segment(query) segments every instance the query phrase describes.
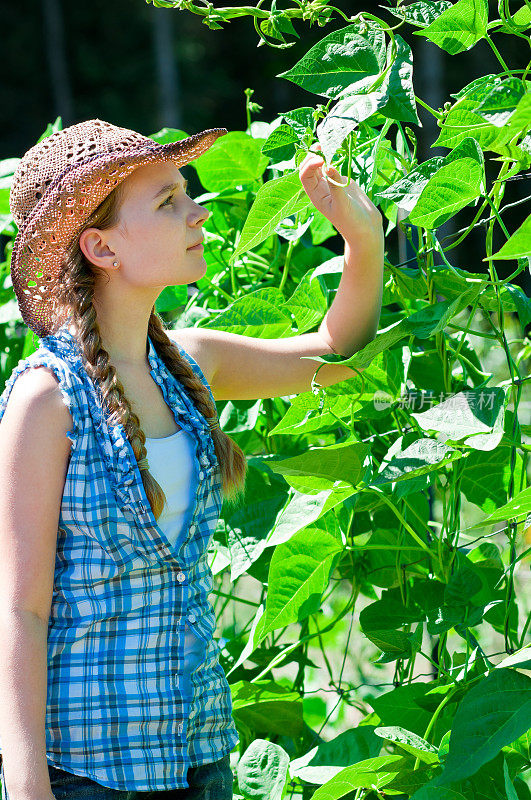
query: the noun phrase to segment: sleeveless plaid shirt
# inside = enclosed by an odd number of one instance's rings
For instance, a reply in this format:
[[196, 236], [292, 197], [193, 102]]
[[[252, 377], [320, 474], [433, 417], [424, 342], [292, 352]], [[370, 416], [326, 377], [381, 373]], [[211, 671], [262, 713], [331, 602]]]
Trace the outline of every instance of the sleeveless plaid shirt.
[[[206, 554], [222, 509], [221, 474], [208, 424], [165, 365], [148, 336], [150, 371], [177, 423], [195, 437], [198, 474], [195, 500], [182, 522], [187, 531], [173, 547], [158, 526], [146, 496], [134, 453], [121, 425], [108, 425], [97, 390], [85, 369], [78, 344], [65, 323], [55, 334], [41, 338], [38, 350], [17, 364], [0, 395], [0, 420], [13, 385], [20, 372], [43, 364], [53, 370], [74, 423], [68, 434], [72, 444], [59, 517], [52, 602], [49, 622], [46, 719], [46, 756], [49, 764], [115, 789], [145, 791], [187, 788], [187, 768], [217, 761], [232, 750], [239, 739], [233, 719], [230, 688], [219, 658], [219, 645], [213, 637], [216, 621], [208, 596], [214, 585]], [[205, 643], [205, 658], [191, 675], [192, 699], [187, 700], [183, 678], [185, 621]], [[199, 365], [177, 344], [179, 351], [212, 394]]]

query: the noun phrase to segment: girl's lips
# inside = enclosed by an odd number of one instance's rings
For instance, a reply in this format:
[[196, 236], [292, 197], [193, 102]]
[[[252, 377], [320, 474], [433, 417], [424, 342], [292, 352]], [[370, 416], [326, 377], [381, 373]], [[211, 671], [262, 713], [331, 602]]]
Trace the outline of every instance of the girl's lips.
[[186, 249], [191, 250], [202, 250], [203, 248], [203, 243], [200, 243], [196, 245]]

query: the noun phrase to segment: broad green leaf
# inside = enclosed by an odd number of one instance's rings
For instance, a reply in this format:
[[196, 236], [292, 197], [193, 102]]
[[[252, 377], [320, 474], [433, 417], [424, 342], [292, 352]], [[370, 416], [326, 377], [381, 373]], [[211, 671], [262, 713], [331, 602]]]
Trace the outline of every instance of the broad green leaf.
[[496, 522], [520, 518], [528, 515], [531, 511], [531, 487], [528, 487], [515, 496], [512, 500], [508, 502], [499, 508], [493, 513], [468, 528], [467, 530], [485, 526]]
[[186, 305], [188, 297], [186, 285], [177, 285], [175, 286], [166, 286], [158, 297], [155, 304], [156, 311], [159, 313], [164, 313], [169, 311], [173, 311], [182, 306]]
[[420, 196], [414, 208], [408, 216], [408, 220], [411, 224], [421, 226], [427, 229], [435, 229], [441, 226], [467, 205], [475, 201], [482, 190], [484, 183], [484, 165], [481, 151], [476, 144], [478, 158], [461, 158], [441, 167], [429, 181]]
[[436, 431], [445, 435], [446, 439], [457, 441], [464, 439], [463, 444], [478, 450], [492, 450], [497, 447], [503, 435], [505, 389], [499, 387], [472, 389], [453, 395], [423, 412], [411, 412], [413, 416], [424, 431]]
[[289, 755], [281, 746], [263, 739], [255, 739], [240, 757], [236, 768], [239, 787], [247, 800], [280, 800], [284, 795], [283, 791], [288, 778], [287, 773], [289, 762]]
[[384, 755], [362, 761], [354, 765], [345, 768], [324, 785], [318, 788], [312, 796], [312, 800], [337, 800], [352, 792], [355, 788], [362, 787], [369, 789], [374, 785], [380, 790], [408, 768], [408, 760], [400, 755]]
[[484, 166], [483, 153], [474, 138], [465, 138], [449, 153], [444, 157], [436, 170], [429, 178], [408, 218], [412, 223], [430, 227], [437, 227], [470, 202], [476, 199], [484, 184]]
[[476, 141], [472, 138], [465, 138], [446, 156], [432, 158], [413, 170], [394, 184], [379, 192], [379, 196], [392, 200], [408, 213], [409, 222], [427, 227], [437, 227], [470, 202], [475, 200], [484, 182], [484, 172], [483, 155]]
[[[468, 501], [475, 504], [486, 514], [491, 514], [506, 503], [511, 478], [513, 474], [515, 485], [520, 485], [521, 475], [523, 466], [521, 457], [517, 452], [514, 469], [511, 468], [511, 447], [502, 442], [494, 449], [489, 451], [481, 450], [470, 453], [466, 460], [460, 483], [461, 490]], [[485, 474], [489, 474], [489, 481], [485, 481]]]
[[317, 135], [327, 162], [330, 162], [337, 151], [341, 146], [347, 136], [357, 127], [359, 123], [367, 119], [388, 103], [388, 96], [384, 90], [378, 90], [373, 92], [354, 94], [350, 94], [341, 98], [317, 127]]
[[405, 176], [386, 188], [377, 192], [377, 196], [385, 199], [392, 200], [404, 211], [408, 213], [414, 208], [423, 190], [427, 185], [430, 179], [445, 163], [444, 157], [440, 156], [436, 156], [424, 162], [412, 170]]
[[281, 292], [275, 287], [264, 287], [237, 299], [218, 314], [212, 315], [210, 319], [199, 327], [212, 328], [246, 336], [268, 338], [278, 338], [290, 335], [292, 326], [290, 315], [282, 309], [284, 298]]
[[257, 193], [244, 225], [236, 248], [231, 258], [231, 264], [241, 254], [257, 246], [274, 233], [276, 227], [287, 217], [307, 208], [312, 203], [302, 186], [298, 171], [286, 174], [279, 178], [273, 179], [261, 185]]
[[279, 125], [270, 135], [262, 147], [262, 153], [271, 158], [274, 163], [284, 160], [290, 160], [295, 154], [295, 144], [300, 140], [290, 125]]
[[314, 108], [307, 106], [309, 107], [301, 107], [281, 113], [281, 117], [285, 120], [288, 126], [296, 134], [299, 139], [301, 139], [309, 132], [313, 132], [315, 127], [314, 112]]
[[531, 213], [521, 225], [502, 246], [499, 251], [491, 256], [486, 256], [482, 261], [488, 261], [493, 259], [500, 260], [511, 260], [523, 257], [531, 257]]
[[444, 11], [427, 27], [412, 33], [425, 36], [441, 48], [453, 55], [469, 49], [479, 40], [483, 38], [487, 32], [488, 16], [488, 0], [459, 0]]
[[[284, 416], [273, 429], [269, 432], [268, 436], [285, 434], [293, 435], [314, 433], [317, 431], [338, 424], [337, 418], [349, 417], [355, 402], [351, 394], [347, 394], [342, 397], [331, 397], [325, 394], [323, 408], [320, 407], [320, 398], [310, 391], [298, 394], [292, 399], [291, 404]], [[342, 382], [348, 392], [347, 382]]]
[[505, 125], [507, 121], [514, 111], [520, 99], [524, 96], [525, 90], [521, 80], [513, 76], [503, 77], [499, 76], [493, 80], [493, 85], [479, 105], [477, 106], [476, 113], [480, 114], [486, 121], [498, 127]]
[[[387, 118], [420, 125], [420, 121], [417, 115], [413, 84], [413, 61], [411, 49], [399, 33], [395, 33], [395, 40], [397, 49], [395, 59], [389, 72], [384, 79], [381, 89], [388, 99], [385, 105], [378, 110]], [[388, 57], [390, 58], [392, 44], [388, 44]]]
[[451, 576], [445, 588], [444, 595], [444, 601], [447, 606], [454, 607], [459, 607], [467, 604], [470, 600], [481, 588], [482, 584], [476, 570], [468, 563], [457, 569]]
[[312, 271], [308, 271], [303, 277], [297, 286], [291, 297], [287, 299], [282, 307], [282, 311], [294, 314], [297, 326], [297, 334], [300, 334], [312, 328], [321, 321], [327, 310], [327, 302], [319, 281]]
[[434, 0], [431, 2], [421, 0], [418, 2], [414, 2], [407, 5], [403, 5], [393, 8], [385, 9], [390, 13], [412, 25], [416, 25], [420, 27], [426, 27], [438, 17], [445, 10], [453, 5], [449, 0]]
[[528, 88], [528, 92], [519, 101], [516, 108], [507, 121], [507, 125], [513, 132], [513, 134], [517, 132], [526, 132], [529, 130], [531, 123], [531, 92]]
[[370, 489], [373, 485], [378, 487], [390, 483], [395, 483], [399, 481], [410, 480], [417, 476], [426, 474], [463, 457], [460, 451], [429, 438], [418, 439], [404, 449], [398, 449], [401, 438], [400, 436], [384, 458], [377, 474], [366, 486]]
[[359, 622], [364, 634], [378, 647], [387, 654], [396, 657], [404, 654], [409, 656], [411, 649], [409, 635], [397, 628], [423, 619], [423, 615], [418, 608], [405, 606], [399, 598], [397, 590], [390, 590], [383, 593], [381, 599], [363, 608], [359, 616]]
[[272, 631], [286, 626], [294, 622], [299, 622], [318, 611], [321, 605], [322, 594], [328, 585], [330, 573], [343, 547], [336, 517], [329, 514], [291, 537], [287, 542], [277, 545], [272, 556], [269, 570], [266, 609], [257, 632], [257, 642], [261, 641]]
[[329, 741], [322, 741], [302, 756], [290, 762], [290, 774], [294, 777], [298, 777], [307, 782], [321, 785], [336, 775], [345, 767], [369, 758], [378, 756], [381, 749], [381, 740], [375, 735], [373, 725], [359, 725], [358, 726], [344, 731]]
[[414, 755], [427, 764], [435, 764], [439, 762], [438, 749], [418, 735], [399, 726], [375, 727], [375, 734], [384, 739], [393, 742], [406, 751]]
[[498, 76], [490, 74], [478, 78], [455, 95], [456, 103], [451, 107], [442, 124], [442, 130], [432, 147], [442, 146], [452, 148], [456, 147], [462, 140], [468, 137], [473, 137], [477, 142], [483, 151], [490, 150], [497, 152], [497, 148], [507, 144], [515, 135], [510, 128], [499, 128], [488, 122], [478, 113], [477, 109], [486, 95], [493, 87]]
[[307, 494], [296, 491], [292, 491], [285, 506], [281, 509], [273, 526], [266, 539], [266, 546], [272, 546], [286, 541], [295, 533], [325, 514], [332, 508], [340, 504], [353, 495], [356, 491], [352, 487], [348, 488], [337, 487], [331, 490], [321, 491], [314, 494]]
[[274, 471], [285, 476], [314, 476], [323, 480], [323, 488], [332, 488], [333, 483], [338, 480], [347, 482], [355, 487], [364, 472], [364, 464], [370, 452], [370, 445], [362, 443], [339, 443], [328, 447], [314, 447], [299, 455], [278, 460], [268, 460], [267, 465]]
[[462, 780], [474, 774], [481, 766], [495, 757], [503, 746], [508, 745], [528, 729], [531, 716], [531, 678], [512, 669], [495, 669], [483, 680], [470, 689], [458, 706], [453, 723], [448, 756], [445, 762], [443, 773], [435, 779], [435, 785], [443, 785]]
[[299, 693], [285, 688], [271, 680], [263, 680], [251, 683], [247, 681], [241, 680], [231, 686], [233, 713], [236, 721], [243, 722], [246, 726], [260, 734], [264, 733], [296, 736], [301, 734], [303, 729], [302, 704]]
[[405, 606], [401, 600], [399, 590], [392, 589], [382, 593], [382, 598], [379, 600], [366, 606], [360, 611], [359, 618], [360, 625], [365, 633], [382, 628], [390, 628], [395, 629], [421, 620], [425, 617], [420, 609], [414, 606]]
[[232, 189], [236, 186], [252, 183], [261, 178], [269, 163], [269, 159], [261, 153], [261, 148], [264, 143], [264, 139], [254, 138], [246, 133], [239, 131], [231, 131], [216, 140], [213, 145], [193, 162], [195, 168], [202, 185], [208, 191], [221, 191], [225, 189]]
[[358, 25], [351, 25], [329, 34], [316, 44], [290, 70], [276, 75], [291, 81], [307, 91], [330, 98], [334, 97], [340, 92], [360, 78], [369, 75], [377, 75], [385, 66], [385, 36], [382, 27], [371, 20], [367, 20], [367, 29], [364, 34], [360, 34]]

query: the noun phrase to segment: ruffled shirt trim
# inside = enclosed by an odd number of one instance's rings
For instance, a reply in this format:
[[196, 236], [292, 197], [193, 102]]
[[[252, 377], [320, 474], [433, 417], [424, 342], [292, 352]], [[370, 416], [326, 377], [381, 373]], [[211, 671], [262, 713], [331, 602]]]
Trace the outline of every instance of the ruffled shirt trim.
[[[135, 521], [143, 530], [145, 542], [155, 561], [161, 558], [175, 560], [174, 549], [157, 523], [145, 492], [141, 475], [133, 449], [121, 424], [109, 424], [100, 400], [100, 395], [85, 368], [81, 350], [75, 337], [68, 329], [66, 322], [56, 333], [40, 338], [42, 345], [50, 351], [67, 360], [81, 379], [87, 391], [90, 411], [104, 462], [110, 477], [113, 490], [123, 513], [132, 515], [130, 521]], [[176, 423], [194, 436], [198, 442], [199, 480], [209, 479], [212, 471], [219, 466], [208, 423], [188, 396], [182, 384], [169, 370], [157, 352], [150, 337], [148, 335], [150, 374], [161, 389], [165, 401], [173, 412]], [[204, 375], [197, 364], [181, 346], [177, 344], [181, 356], [185, 358], [212, 394]], [[200, 508], [200, 493], [196, 493], [194, 508], [190, 520], [190, 529], [194, 531]]]

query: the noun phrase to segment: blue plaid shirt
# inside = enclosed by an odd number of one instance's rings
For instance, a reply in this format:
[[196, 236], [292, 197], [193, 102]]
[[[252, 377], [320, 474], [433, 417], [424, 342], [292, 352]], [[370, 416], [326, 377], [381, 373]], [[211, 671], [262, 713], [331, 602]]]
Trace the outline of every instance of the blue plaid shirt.
[[[219, 645], [213, 637], [216, 621], [208, 596], [214, 586], [206, 555], [222, 508], [221, 475], [208, 424], [162, 361], [148, 336], [150, 371], [179, 425], [195, 437], [198, 477], [193, 507], [185, 520], [188, 532], [173, 546], [158, 526], [147, 499], [133, 450], [121, 425], [108, 425], [98, 393], [85, 369], [77, 343], [65, 324], [53, 335], [42, 337], [38, 350], [17, 364], [0, 395], [0, 420], [14, 382], [23, 370], [43, 364], [53, 370], [73, 419], [73, 428], [68, 434], [72, 444], [59, 518], [53, 593], [49, 623], [46, 719], [46, 753], [49, 764], [115, 789], [145, 791], [188, 788], [187, 768], [216, 761], [231, 751], [239, 740], [233, 718], [230, 688], [219, 660]], [[184, 635], [186, 619], [205, 644], [205, 659], [191, 675], [191, 703], [183, 687]], [[206, 378], [195, 361], [178, 345], [180, 351], [206, 386]]]

